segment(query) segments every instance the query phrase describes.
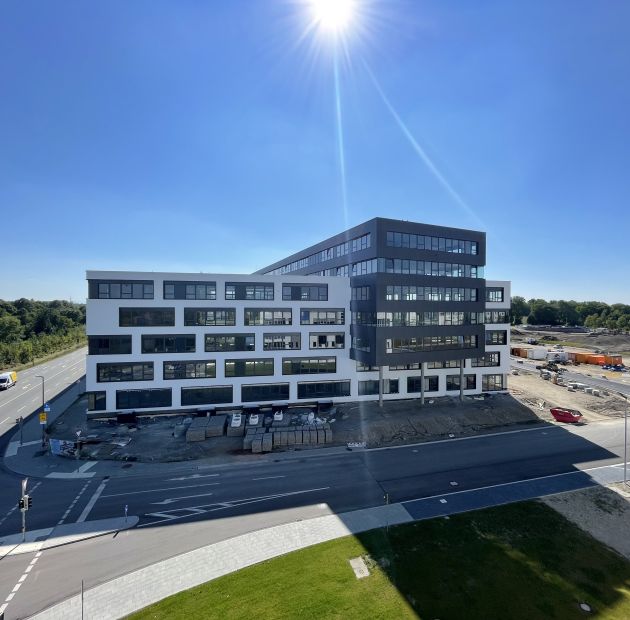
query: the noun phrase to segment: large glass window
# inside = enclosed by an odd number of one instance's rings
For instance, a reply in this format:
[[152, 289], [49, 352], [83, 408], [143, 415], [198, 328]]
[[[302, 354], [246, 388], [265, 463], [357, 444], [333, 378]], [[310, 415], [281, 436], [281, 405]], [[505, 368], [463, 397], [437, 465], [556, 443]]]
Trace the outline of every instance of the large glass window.
[[324, 349], [328, 348], [337, 349], [343, 349], [345, 346], [345, 334], [341, 332], [326, 333], [312, 332], [309, 335], [309, 349]]
[[298, 399], [312, 399], [321, 398], [344, 397], [350, 396], [350, 380], [345, 381], [308, 382], [298, 382]]
[[386, 288], [386, 294], [385, 299], [388, 301], [444, 301], [471, 302], [477, 301], [478, 288], [454, 287], [433, 287], [409, 285], [388, 285]]
[[191, 387], [181, 388], [181, 402], [182, 406], [196, 406], [233, 403], [233, 386], [213, 386], [211, 387]]
[[94, 391], [92, 392], [87, 392], [87, 411], [102, 411], [106, 410], [106, 391]]
[[336, 357], [320, 357], [318, 358], [283, 358], [282, 365], [282, 375], [309, 374], [336, 373]]
[[[402, 274], [421, 275], [441, 277], [474, 278], [483, 278], [483, 267], [474, 265], [446, 263], [442, 262], [407, 259], [378, 258], [377, 272], [385, 273]], [[354, 265], [353, 268], [353, 275], [361, 275], [354, 273]]]
[[184, 322], [185, 326], [235, 326], [236, 322], [236, 310], [233, 308], [184, 308]]
[[291, 309], [262, 309], [246, 308], [244, 315], [244, 324], [248, 326], [292, 325], [292, 313]]
[[345, 324], [345, 311], [341, 309], [323, 310], [325, 309], [301, 309], [300, 316], [300, 321], [302, 325], [341, 325]]
[[172, 407], [172, 393], [170, 388], [158, 388], [156, 389], [132, 390], [118, 390], [116, 393], [116, 405], [117, 409], [133, 409], [161, 407]]
[[328, 285], [326, 284], [311, 285], [305, 284], [282, 284], [282, 299], [286, 301], [328, 301]]
[[504, 287], [486, 287], [486, 302], [504, 302]]
[[[447, 375], [446, 380], [447, 385], [446, 386], [447, 391], [454, 391], [460, 389], [460, 375], [458, 374], [456, 375]], [[465, 374], [464, 377], [464, 390], [476, 389], [476, 374]]]
[[[407, 377], [407, 393], [421, 393], [422, 380], [421, 376]], [[424, 392], [437, 392], [439, 389], [439, 376], [429, 376], [424, 378]]]
[[89, 296], [90, 299], [154, 299], [154, 283], [150, 280], [139, 280], [135, 281], [125, 280], [88, 280]]
[[174, 308], [119, 308], [119, 327], [152, 327], [165, 326], [169, 327], [175, 325], [175, 312]]
[[153, 366], [153, 362], [144, 362], [140, 363], [101, 363], [97, 364], [97, 382], [114, 382], [137, 381], [152, 381], [154, 377]]
[[365, 325], [383, 327], [391, 327], [408, 326], [412, 327], [421, 326], [449, 326], [474, 325], [483, 323], [484, 313], [468, 312], [417, 312], [413, 311], [409, 312], [366, 312], [358, 311], [352, 313], [352, 323], [356, 325]]
[[432, 337], [400, 338], [386, 339], [386, 353], [402, 353], [424, 351], [453, 350], [473, 348], [477, 348], [477, 336], [430, 336]]
[[507, 330], [487, 330], [485, 334], [485, 341], [486, 345], [503, 345], [507, 343]]
[[130, 354], [132, 352], [131, 335], [122, 335], [120, 336], [88, 336], [88, 355], [94, 355]]
[[299, 333], [276, 333], [278, 334], [270, 333], [265, 333], [263, 336], [263, 348], [265, 351], [272, 350], [301, 349], [301, 337]]
[[404, 233], [388, 231], [386, 237], [386, 244], [390, 247], [437, 251], [453, 253], [476, 255], [478, 254], [478, 241], [462, 240], [409, 233]]
[[499, 374], [491, 374], [485, 375], [485, 373], [482, 377], [482, 391], [496, 391], [505, 389], [504, 379], [503, 375]]
[[225, 285], [225, 300], [274, 300], [274, 284], [237, 282], [227, 282]]
[[239, 334], [205, 334], [205, 352], [211, 352], [249, 351], [255, 351], [255, 334], [250, 334], [243, 333]]
[[368, 338], [353, 336], [352, 339], [352, 348], [359, 351], [367, 352], [371, 352], [371, 344]]
[[455, 368], [459, 368], [463, 360], [446, 360], [444, 361], [437, 361], [427, 362], [426, 369], [436, 369]]
[[[366, 380], [358, 382], [358, 396], [375, 395], [379, 395], [379, 380]], [[383, 394], [395, 394], [399, 393], [399, 383], [398, 379], [383, 379]]]
[[500, 352], [487, 352], [483, 357], [476, 358], [471, 359], [471, 367], [489, 367], [500, 366]]
[[263, 359], [231, 359], [225, 360], [225, 377], [236, 377], [259, 376], [269, 376], [274, 374], [274, 360], [271, 358]]
[[141, 349], [143, 354], [152, 353], [188, 353], [195, 352], [196, 348], [195, 339], [195, 335], [189, 334], [187, 335], [142, 335], [141, 342]]
[[360, 286], [358, 287], [352, 287], [351, 298], [354, 301], [366, 301], [370, 299], [370, 294], [371, 286]]
[[169, 361], [163, 362], [163, 376], [164, 380], [186, 379], [216, 378], [216, 364], [215, 360], [207, 360], [205, 361]]
[[505, 310], [501, 310], [497, 311], [486, 311], [485, 313], [484, 322], [487, 324], [504, 324], [510, 322], [509, 315], [509, 311]]
[[163, 290], [164, 299], [191, 300], [216, 300], [216, 282], [192, 281], [164, 281]]
[[241, 390], [241, 402], [272, 401], [278, 401], [289, 400], [290, 394], [290, 390], [289, 383], [278, 383], [274, 384], [266, 384], [242, 385]]

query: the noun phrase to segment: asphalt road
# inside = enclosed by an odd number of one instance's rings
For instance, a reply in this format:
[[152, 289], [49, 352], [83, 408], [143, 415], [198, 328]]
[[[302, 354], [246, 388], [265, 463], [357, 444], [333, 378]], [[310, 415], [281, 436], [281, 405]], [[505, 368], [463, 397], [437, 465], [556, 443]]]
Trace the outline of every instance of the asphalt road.
[[[28, 516], [38, 527], [63, 515], [73, 499], [81, 493], [67, 515], [66, 522], [123, 516], [126, 504], [130, 514], [140, 515], [139, 525], [133, 530], [45, 551], [7, 607], [7, 619], [23, 617], [78, 592], [82, 578], [87, 588], [157, 561], [208, 544], [271, 525], [383, 504], [385, 493], [391, 503], [465, 490], [617, 463], [623, 450], [622, 423], [618, 421], [573, 428], [551, 426], [523, 431], [389, 449], [345, 452], [329, 456], [308, 455], [254, 464], [213, 467], [187, 474], [65, 481], [44, 480], [35, 492], [38, 506]], [[31, 553], [0, 560], [0, 597], [13, 589], [34, 557]], [[2, 525], [14, 530], [20, 516], [13, 512]]]

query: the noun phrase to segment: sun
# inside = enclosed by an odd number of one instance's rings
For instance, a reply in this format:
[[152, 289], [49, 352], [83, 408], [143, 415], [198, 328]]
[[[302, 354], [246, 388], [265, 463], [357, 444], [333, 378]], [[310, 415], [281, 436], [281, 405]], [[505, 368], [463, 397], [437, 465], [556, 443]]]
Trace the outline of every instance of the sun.
[[336, 34], [345, 30], [350, 24], [353, 18], [355, 11], [355, 4], [354, 0], [310, 0], [311, 9], [315, 23], [320, 29], [332, 34]]

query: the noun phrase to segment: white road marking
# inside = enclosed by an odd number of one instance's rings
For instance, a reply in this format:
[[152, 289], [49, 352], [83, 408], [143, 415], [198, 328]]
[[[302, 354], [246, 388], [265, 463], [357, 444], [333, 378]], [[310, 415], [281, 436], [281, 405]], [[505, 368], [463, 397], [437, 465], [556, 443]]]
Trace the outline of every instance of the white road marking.
[[175, 498], [171, 498], [156, 502], [153, 502], [152, 505], [167, 505], [181, 500], [199, 497], [211, 496], [215, 494], [211, 493], [204, 493], [206, 494], [201, 494], [188, 496], [184, 496]]
[[153, 493], [157, 492], [174, 490], [189, 489], [196, 489], [200, 487], [209, 486], [216, 486], [221, 483], [204, 483], [204, 484], [166, 488], [149, 490], [132, 491], [121, 493], [103, 495], [103, 498], [120, 497], [120, 496], [133, 495], [141, 493]]
[[86, 482], [83, 486], [79, 492], [72, 501], [60, 520], [58, 521], [57, 525], [63, 524], [68, 515], [79, 499], [91, 482], [91, 481]]
[[251, 479], [254, 481], [265, 480], [273, 479], [284, 478], [287, 476], [282, 475], [279, 475], [275, 476], [271, 476], [255, 478]]
[[3, 423], [9, 420], [10, 418], [8, 417], [1, 421], [0, 423]]
[[83, 511], [79, 517], [76, 522], [84, 522], [104, 489], [108, 480], [103, 480], [91, 498]]
[[199, 474], [194, 474], [192, 475], [173, 478], [167, 479], [167, 481], [181, 481], [190, 479], [194, 479], [212, 477], [217, 477], [221, 475], [217, 473], [218, 474], [209, 474], [205, 475]]

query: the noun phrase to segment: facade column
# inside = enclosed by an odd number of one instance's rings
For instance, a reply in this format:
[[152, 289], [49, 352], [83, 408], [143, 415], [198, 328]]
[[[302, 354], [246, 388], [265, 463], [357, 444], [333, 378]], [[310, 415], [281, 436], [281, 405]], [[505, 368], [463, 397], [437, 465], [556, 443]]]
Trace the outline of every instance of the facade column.
[[425, 362], [421, 362], [421, 393], [420, 404], [424, 406], [425, 394]]
[[464, 401], [464, 370], [465, 360], [460, 360], [460, 401]]
[[383, 366], [379, 366], [379, 408], [382, 408], [383, 406]]

